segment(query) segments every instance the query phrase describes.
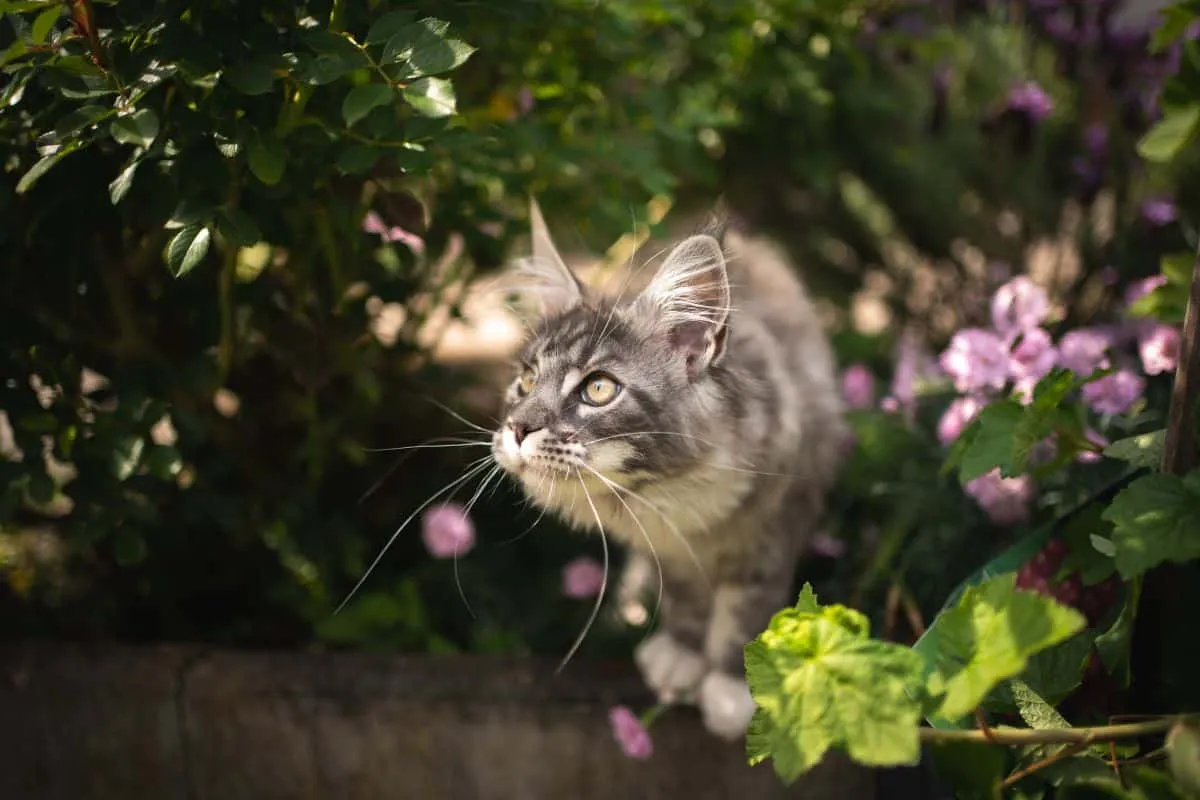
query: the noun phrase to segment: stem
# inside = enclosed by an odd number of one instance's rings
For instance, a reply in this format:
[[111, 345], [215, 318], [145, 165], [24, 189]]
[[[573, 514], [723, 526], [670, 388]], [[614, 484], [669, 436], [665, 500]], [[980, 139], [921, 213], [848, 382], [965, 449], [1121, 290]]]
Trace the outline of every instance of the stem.
[[1001, 788], [1007, 788], [1034, 773], [1059, 761], [1081, 752], [1089, 747], [1090, 742], [1080, 742], [1060, 750], [1010, 775], [1001, 783]]
[[920, 728], [920, 740], [924, 743], [955, 743], [959, 742], [1016, 746], [1047, 744], [1089, 744], [1099, 741], [1122, 740], [1163, 733], [1183, 717], [1177, 716], [1158, 718], [1152, 721], [1132, 724], [1099, 726], [1090, 728], [1028, 729], [990, 728], [984, 730], [964, 730]]
[[1200, 393], [1200, 250], [1199, 248], [1191, 279], [1189, 298], [1180, 344], [1179, 361], [1175, 376], [1169, 412], [1162, 467], [1164, 472], [1180, 475], [1196, 466], [1197, 461], [1195, 409]]

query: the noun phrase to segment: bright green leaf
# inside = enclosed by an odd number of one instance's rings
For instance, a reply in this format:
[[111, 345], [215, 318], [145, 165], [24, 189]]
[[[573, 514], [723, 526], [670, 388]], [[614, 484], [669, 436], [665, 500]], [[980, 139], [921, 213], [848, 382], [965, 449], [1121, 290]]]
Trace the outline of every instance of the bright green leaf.
[[1137, 145], [1137, 152], [1147, 161], [1162, 163], [1171, 161], [1178, 153], [1194, 136], [1200, 123], [1200, 105], [1193, 104], [1184, 108], [1168, 110], [1163, 118], [1141, 138]]
[[223, 72], [223, 81], [239, 92], [246, 95], [260, 95], [270, 92], [276, 78], [275, 72], [267, 65], [255, 62], [248, 62], [230, 67]]
[[254, 133], [250, 138], [246, 147], [246, 154], [251, 171], [259, 180], [268, 185], [275, 185], [282, 179], [286, 165], [286, 153], [281, 142], [270, 136], [264, 136]]
[[1153, 33], [1149, 49], [1151, 53], [1161, 53], [1171, 44], [1181, 38], [1192, 23], [1196, 21], [1196, 11], [1187, 4], [1182, 3], [1174, 5], [1170, 5], [1159, 11], [1160, 23]]
[[960, 479], [964, 484], [1000, 466], [1003, 473], [1013, 474], [1013, 455], [1016, 430], [1024, 415], [1024, 408], [1016, 401], [1004, 400], [992, 404], [983, 410], [973, 424], [975, 431], [968, 447], [962, 455], [960, 469]]
[[1189, 796], [1200, 797], [1200, 727], [1194, 721], [1184, 720], [1175, 724], [1166, 737], [1166, 748], [1168, 755], [1168, 764], [1170, 771], [1176, 782]]
[[1068, 721], [1051, 705], [1025, 682], [1018, 679], [1008, 680], [1008, 686], [1022, 720], [1031, 728], [1040, 730], [1045, 729], [1063, 729], [1071, 727]]
[[261, 233], [255, 221], [241, 209], [226, 207], [217, 212], [217, 225], [220, 232], [228, 241], [237, 246], [250, 246], [256, 244], [261, 238]]
[[181, 277], [195, 267], [203, 258], [207, 252], [210, 244], [211, 232], [206, 226], [192, 225], [181, 229], [171, 240], [167, 249], [167, 257], [168, 265], [175, 277]]
[[930, 687], [932, 694], [944, 694], [939, 715], [949, 720], [956, 720], [972, 712], [998, 683], [1021, 674], [1034, 654], [1070, 638], [1085, 627], [1086, 621], [1080, 613], [1034, 592], [1015, 589], [1015, 573], [1005, 573], [966, 590], [956, 607], [942, 613], [935, 622], [938, 629], [938, 646]]
[[1155, 431], [1118, 440], [1107, 446], [1104, 450], [1104, 455], [1127, 462], [1137, 467], [1144, 467], [1156, 469], [1161, 465], [1165, 440], [1166, 429], [1160, 429]]
[[819, 613], [820, 609], [820, 605], [817, 597], [810, 583], [806, 582], [803, 586], [797, 602], [794, 607], [797, 611], [804, 613]]
[[1182, 478], [1166, 474], [1147, 475], [1136, 480], [1116, 496], [1103, 517], [1114, 525], [1113, 541], [1116, 567], [1124, 578], [1129, 579], [1165, 562], [1185, 562], [1200, 558], [1200, 469]]
[[391, 87], [381, 83], [371, 83], [354, 87], [345, 96], [342, 106], [342, 115], [347, 127], [352, 127], [376, 108], [389, 104], [395, 99], [395, 93]]
[[434, 75], [450, 71], [463, 63], [475, 52], [474, 48], [457, 39], [447, 38], [448, 23], [432, 18], [428, 18], [402, 28], [388, 40], [383, 51], [382, 64], [404, 63], [406, 76]]
[[425, 77], [414, 81], [404, 88], [403, 93], [405, 98], [418, 113], [430, 117], [441, 117], [448, 116], [454, 113], [456, 109], [456, 98], [452, 84], [447, 80]]
[[129, 162], [109, 185], [110, 199], [113, 205], [119, 204], [131, 188], [136, 171], [142, 162], [139, 154]]
[[110, 131], [113, 138], [119, 143], [134, 145], [145, 148], [150, 146], [158, 135], [160, 126], [156, 113], [151, 108], [140, 108], [130, 115], [119, 117], [113, 121]]
[[40, 45], [44, 43], [47, 37], [62, 14], [62, 6], [58, 4], [41, 12], [37, 17], [33, 23], [30, 30], [30, 37], [33, 43]]
[[118, 440], [111, 451], [110, 460], [113, 475], [120, 481], [124, 481], [133, 475], [140, 463], [145, 447], [145, 440], [137, 435]]
[[875, 766], [917, 763], [920, 756], [918, 728], [920, 718], [924, 661], [909, 648], [869, 638], [869, 623], [862, 614], [838, 605], [809, 611], [817, 602], [809, 587], [796, 607], [776, 613], [766, 630], [745, 648], [748, 687], [758, 706], [747, 740], [747, 752], [752, 764], [771, 757], [777, 773], [789, 783], [820, 762], [830, 747], [843, 747], [856, 762]]

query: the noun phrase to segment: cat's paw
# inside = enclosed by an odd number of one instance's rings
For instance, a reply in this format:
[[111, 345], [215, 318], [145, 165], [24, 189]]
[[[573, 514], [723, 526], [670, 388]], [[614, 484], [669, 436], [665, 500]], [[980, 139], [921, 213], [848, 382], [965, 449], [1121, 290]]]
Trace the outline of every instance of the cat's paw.
[[660, 702], [690, 702], [693, 698], [695, 690], [708, 670], [707, 663], [701, 654], [679, 642], [668, 633], [660, 631], [652, 635], [635, 650], [635, 661], [647, 685], [656, 692]]
[[699, 706], [705, 726], [713, 734], [728, 740], [735, 740], [745, 735], [756, 707], [744, 679], [719, 671], [711, 671], [703, 678], [699, 690]]

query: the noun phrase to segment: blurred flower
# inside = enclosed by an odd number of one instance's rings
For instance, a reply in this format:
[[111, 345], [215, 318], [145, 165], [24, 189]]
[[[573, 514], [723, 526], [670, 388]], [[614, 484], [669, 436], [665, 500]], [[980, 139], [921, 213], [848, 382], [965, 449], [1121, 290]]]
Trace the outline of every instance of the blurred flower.
[[532, 91], [529, 86], [524, 86], [517, 91], [516, 100], [516, 105], [521, 115], [527, 114], [533, 109], [535, 102]]
[[1154, 375], [1174, 371], [1178, 365], [1180, 345], [1180, 332], [1175, 326], [1155, 323], [1140, 329], [1138, 340], [1138, 348], [1144, 371], [1149, 375]]
[[1142, 218], [1150, 224], [1159, 227], [1169, 224], [1177, 219], [1178, 213], [1175, 204], [1169, 200], [1162, 198], [1151, 198], [1143, 202], [1141, 208]]
[[1106, 286], [1113, 286], [1119, 281], [1119, 273], [1117, 269], [1111, 265], [1107, 265], [1098, 272], [1098, 276], [1102, 284]]
[[898, 399], [890, 395], [883, 398], [880, 402], [880, 409], [887, 413], [897, 413], [900, 409], [900, 403]]
[[1094, 156], [1098, 156], [1103, 154], [1107, 148], [1109, 133], [1107, 126], [1103, 123], [1099, 122], [1093, 122], [1086, 127], [1084, 134], [1084, 140], [1087, 151]]
[[954, 334], [947, 349], [941, 355], [939, 363], [943, 371], [952, 378], [955, 388], [960, 392], [965, 393], [991, 389], [998, 390], [1003, 388], [1008, 377], [1009, 357], [1008, 349], [1000, 337], [989, 331], [976, 328], [962, 329]]
[[642, 760], [648, 759], [653, 754], [653, 744], [648, 731], [628, 707], [623, 705], [613, 706], [609, 711], [609, 721], [614, 737], [627, 757]]
[[1131, 306], [1137, 301], [1161, 286], [1166, 285], [1166, 277], [1160, 274], [1141, 279], [1130, 284], [1126, 289], [1124, 296], [1124, 301], [1127, 306]]
[[868, 368], [861, 364], [857, 363], [848, 367], [844, 372], [842, 378], [842, 391], [844, 399], [850, 408], [859, 409], [867, 408], [873, 405], [875, 392], [875, 378]]
[[991, 308], [992, 323], [998, 333], [1006, 338], [1039, 326], [1049, 314], [1050, 304], [1047, 292], [1028, 277], [1023, 275], [1014, 278], [998, 288], [993, 297]]
[[918, 335], [912, 329], [907, 329], [901, 337], [897, 350], [896, 364], [890, 388], [890, 394], [901, 408], [913, 410], [917, 383], [932, 374], [936, 375], [937, 367], [931, 355], [924, 347]]
[[564, 567], [562, 573], [562, 591], [568, 597], [574, 599], [585, 599], [596, 596], [600, 591], [605, 581], [604, 567], [594, 559], [587, 557], [579, 557], [567, 563]]
[[438, 504], [426, 511], [422, 519], [422, 538], [428, 552], [436, 558], [448, 558], [462, 555], [472, 549], [475, 541], [474, 525], [461, 506], [454, 504]]
[[964, 489], [977, 502], [994, 524], [1005, 527], [1021, 523], [1029, 519], [1029, 506], [1034, 493], [1034, 487], [1031, 479], [1026, 475], [1003, 479], [998, 468], [967, 483]]
[[424, 251], [424, 240], [420, 237], [399, 226], [388, 227], [376, 211], [369, 211], [363, 221], [362, 228], [365, 232], [377, 234], [386, 242], [399, 242], [405, 245], [415, 253], [419, 254]]
[[949, 445], [959, 437], [964, 429], [970, 424], [983, 408], [985, 404], [982, 400], [974, 397], [967, 396], [957, 398], [950, 403], [937, 425], [937, 436], [942, 445]]
[[[1095, 430], [1088, 428], [1084, 434], [1084, 438], [1090, 442], [1100, 447], [1105, 447], [1110, 443], [1107, 439]], [[1081, 450], [1077, 457], [1077, 461], [1084, 463], [1092, 463], [1099, 462], [1102, 458], [1102, 454], [1087, 450]]]
[[1010, 375], [1015, 381], [1035, 383], [1051, 371], [1057, 362], [1058, 356], [1050, 335], [1044, 328], [1036, 327], [1022, 333], [1020, 340], [1012, 350], [1010, 361]]
[[1095, 328], [1081, 328], [1069, 332], [1061, 338], [1058, 347], [1060, 364], [1080, 377], [1088, 377], [1098, 369], [1108, 368], [1109, 363], [1106, 353], [1111, 343], [1110, 335]]
[[1122, 414], [1129, 410], [1137, 399], [1142, 395], [1145, 387], [1145, 379], [1129, 370], [1122, 369], [1084, 386], [1081, 393], [1084, 401], [1097, 413], [1106, 414]]
[[825, 532], [819, 532], [810, 539], [808, 543], [808, 549], [812, 552], [820, 556], [836, 559], [842, 557], [846, 550], [846, 545], [844, 541], [834, 537]]
[[1007, 104], [1010, 109], [1024, 113], [1035, 121], [1041, 121], [1052, 113], [1054, 106], [1053, 101], [1040, 85], [1034, 81], [1027, 81], [1013, 86], [1010, 90], [1008, 95]]

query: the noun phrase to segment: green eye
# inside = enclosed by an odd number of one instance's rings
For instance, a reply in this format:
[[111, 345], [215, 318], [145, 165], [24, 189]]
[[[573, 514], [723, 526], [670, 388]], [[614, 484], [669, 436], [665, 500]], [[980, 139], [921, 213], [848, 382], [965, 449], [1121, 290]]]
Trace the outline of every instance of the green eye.
[[590, 406], [603, 406], [612, 402], [618, 395], [622, 387], [619, 383], [609, 376], [599, 373], [593, 373], [583, 383], [581, 389], [581, 399]]
[[518, 390], [520, 394], [524, 395], [532, 391], [537, 381], [537, 372], [532, 368], [526, 367], [518, 378]]

